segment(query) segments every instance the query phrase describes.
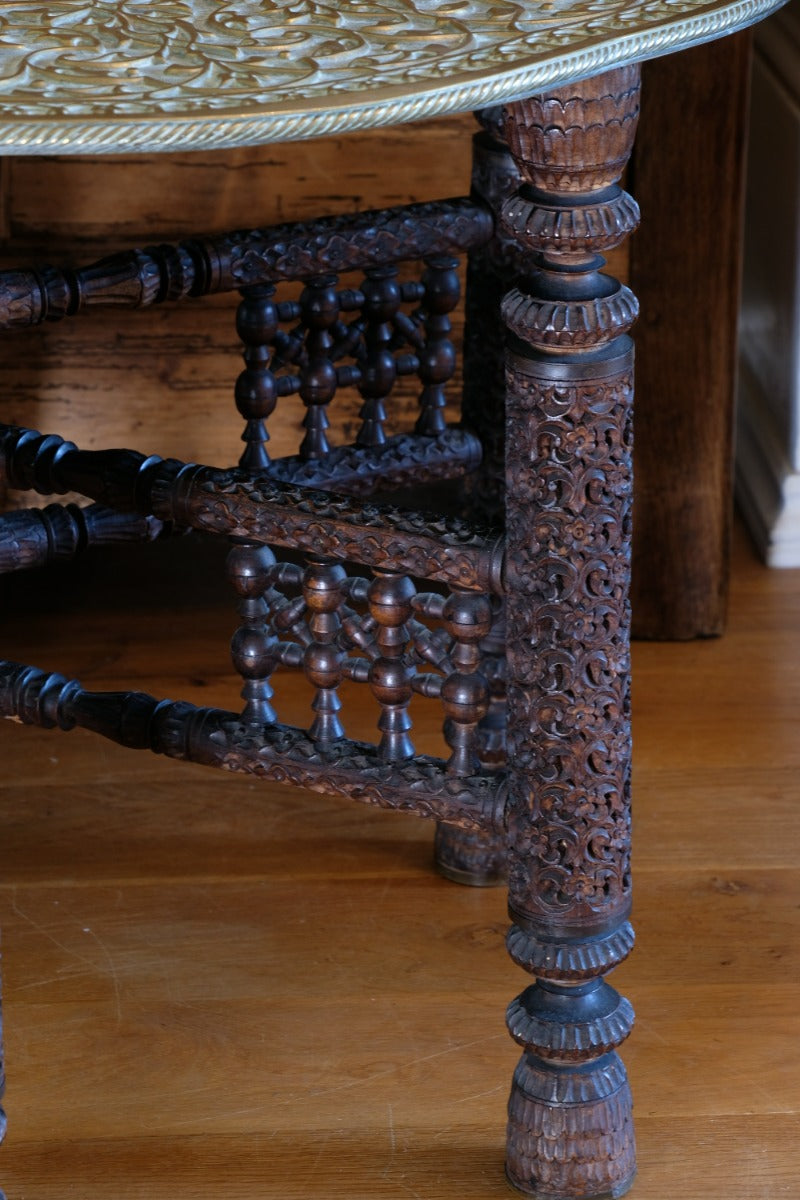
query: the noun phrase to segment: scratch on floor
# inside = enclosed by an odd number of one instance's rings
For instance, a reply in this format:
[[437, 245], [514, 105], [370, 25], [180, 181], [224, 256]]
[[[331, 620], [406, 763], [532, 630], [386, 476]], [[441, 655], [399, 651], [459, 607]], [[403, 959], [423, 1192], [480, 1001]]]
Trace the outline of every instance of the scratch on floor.
[[[17, 888], [13, 886], [11, 892], [11, 911], [23, 922], [35, 930], [69, 957], [86, 965], [93, 973], [100, 972], [110, 977], [113, 983], [117, 1021], [119, 1024], [122, 1018], [120, 985], [116, 967], [108, 949], [91, 929], [81, 926], [84, 932], [90, 933], [101, 949], [108, 963], [108, 969], [104, 970], [98, 963], [62, 942], [44, 926], [19, 907], [17, 900]], [[58, 982], [58, 975], [51, 980], [40, 980], [24, 987], [42, 986], [50, 982]]]
[[[363, 1087], [374, 1081], [394, 1074], [401, 1070], [409, 1068], [469, 1049], [474, 1046], [484, 1046], [491, 1041], [506, 1040], [506, 1036], [503, 1032], [445, 1048], [427, 1055], [400, 1062], [395, 1065], [369, 1075], [362, 1079], [353, 1080], [324, 1090], [315, 1090], [308, 1094], [318, 1097], [328, 1096], [342, 1091]], [[295, 1102], [299, 1099], [307, 1100], [308, 1095], [292, 1097], [282, 1102], [282, 1107]]]

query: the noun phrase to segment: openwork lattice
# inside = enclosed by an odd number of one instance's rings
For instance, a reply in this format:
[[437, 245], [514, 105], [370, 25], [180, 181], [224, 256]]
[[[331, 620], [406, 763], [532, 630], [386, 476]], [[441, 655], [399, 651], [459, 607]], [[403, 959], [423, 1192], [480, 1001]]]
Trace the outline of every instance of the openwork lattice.
[[[336, 485], [337, 490], [360, 491], [368, 487], [378, 472], [392, 483], [419, 479], [419, 469], [430, 478], [460, 470], [457, 447], [469, 450], [472, 466], [479, 460], [480, 447], [463, 436], [446, 439], [446, 387], [455, 373], [456, 353], [451, 337], [450, 314], [458, 303], [460, 291], [456, 257], [442, 256], [430, 259], [421, 278], [400, 281], [395, 265], [369, 269], [358, 287], [342, 288], [334, 272], [318, 276], [308, 282], [298, 300], [277, 301], [273, 284], [243, 287], [236, 325], [244, 346], [245, 367], [236, 383], [236, 402], [247, 423], [243, 436], [247, 445], [240, 464], [249, 469], [269, 469], [272, 476], [311, 486]], [[303, 437], [297, 457], [271, 464], [265, 443], [269, 436], [266, 423], [283, 397], [298, 395], [306, 408]], [[414, 436], [389, 436], [386, 411], [397, 382], [409, 377], [418, 380], [419, 414], [413, 434], [434, 440], [416, 448]], [[332, 448], [328, 438], [328, 408], [339, 390], [355, 388], [361, 396], [360, 424], [351, 448]]]
[[341, 563], [314, 555], [305, 566], [276, 560], [269, 547], [246, 544], [234, 547], [229, 556], [229, 574], [240, 596], [241, 626], [233, 640], [233, 663], [245, 679], [243, 720], [259, 723], [275, 723], [270, 677], [278, 666], [302, 669], [313, 690], [314, 719], [307, 733], [316, 744], [327, 745], [345, 736], [338, 687], [345, 680], [368, 684], [380, 708], [377, 756], [381, 762], [400, 763], [415, 757], [410, 709], [415, 694], [441, 700], [444, 734], [451, 751], [446, 770], [454, 775], [471, 776], [480, 769], [479, 723], [489, 708], [489, 684], [483, 669], [482, 644], [490, 633], [498, 601], [482, 593], [419, 591], [411, 577], [398, 572], [379, 570], [370, 578], [349, 574]]
[[[622, 1196], [635, 1171], [630, 1092], [617, 1049], [632, 1028], [632, 1009], [603, 978], [631, 950], [629, 853], [629, 579], [633, 295], [600, 272], [603, 256], [635, 228], [639, 212], [617, 183], [630, 151], [638, 113], [638, 70], [625, 67], [574, 88], [508, 105], [501, 126], [514, 162], [507, 166], [495, 116], [487, 120], [473, 197], [145, 249], [76, 271], [7, 272], [0, 276], [0, 326], [29, 325], [107, 304], [132, 308], [227, 290], [240, 293], [237, 325], [245, 356], [235, 398], [246, 425], [240, 466], [221, 469], [122, 450], [86, 452], [59, 437], [0, 425], [0, 460], [9, 486], [46, 494], [75, 491], [97, 503], [86, 510], [56, 507], [12, 516], [0, 541], [0, 565], [10, 569], [68, 557], [92, 543], [200, 529], [229, 539], [228, 572], [240, 609], [231, 655], [243, 681], [242, 708], [234, 713], [130, 692], [90, 694], [78, 682], [13, 662], [0, 662], [0, 715], [46, 726], [90, 728], [123, 744], [439, 819], [439, 863], [486, 881], [489, 856], [509, 868], [510, 956], [535, 979], [508, 1009], [509, 1030], [522, 1049], [509, 1104], [507, 1172], [511, 1181], [534, 1197]], [[446, 425], [444, 413], [455, 364], [450, 321], [459, 293], [456, 253], [470, 252], [465, 418], [480, 437]], [[404, 486], [470, 472], [484, 448], [485, 464], [454, 504], [427, 511], [388, 502]], [[267, 450], [269, 420], [288, 397], [299, 397], [306, 413], [298, 453], [273, 462]], [[302, 671], [312, 696], [307, 726], [283, 724], [273, 684], [282, 670]], [[379, 717], [371, 742], [350, 737], [340, 694], [351, 682], [371, 691]], [[412, 710], [423, 701], [440, 704], [446, 756], [421, 755], [414, 744]], [[333, 446], [328, 435], [330, 405], [345, 388], [359, 392], [360, 415], [352, 446]], [[413, 380], [420, 402], [414, 435], [391, 428], [397, 382]], [[502, 763], [502, 711], [508, 706], [508, 762]], [[504, 530], [475, 519], [505, 512]], [[287, 299], [275, 291], [287, 280], [301, 285]]]

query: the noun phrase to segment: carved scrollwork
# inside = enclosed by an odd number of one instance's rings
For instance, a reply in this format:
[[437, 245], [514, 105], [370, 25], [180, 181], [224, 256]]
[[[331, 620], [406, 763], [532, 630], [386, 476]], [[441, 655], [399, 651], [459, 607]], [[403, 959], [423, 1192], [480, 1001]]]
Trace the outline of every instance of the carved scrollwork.
[[82, 451], [59, 437], [0, 425], [0, 463], [13, 487], [32, 488], [47, 493], [75, 490], [124, 511], [139, 510], [182, 527], [203, 529], [243, 539], [290, 547], [384, 569], [404, 571], [418, 578], [436, 580], [464, 589], [503, 594], [503, 539], [496, 531], [457, 517], [373, 504], [359, 504], [347, 498], [276, 482], [263, 474], [198, 466], [130, 451]]
[[627, 370], [598, 381], [581, 383], [551, 382], [528, 363], [509, 375], [515, 400], [514, 437], [519, 464], [514, 511], [509, 516], [508, 651], [515, 718], [508, 733], [509, 753], [535, 780], [515, 822], [517, 839], [511, 862], [512, 890], [527, 917], [600, 931], [627, 911], [630, 886], [629, 863], [630, 821], [628, 803], [630, 747], [628, 727], [629, 616], [626, 588], [629, 554], [631, 376]]
[[[637, 313], [633, 296], [599, 271], [599, 251], [616, 242], [636, 207], [623, 202], [616, 182], [630, 148], [638, 110], [637, 71], [622, 70], [507, 107], [507, 139], [529, 184], [505, 206], [507, 226], [532, 253], [531, 268], [503, 303], [511, 337], [506, 369], [507, 391], [507, 625], [510, 913], [516, 924], [508, 940], [512, 957], [538, 978], [508, 1009], [509, 1030], [525, 1050], [511, 1089], [507, 1167], [511, 1182], [534, 1197], [619, 1196], [629, 1187], [635, 1168], [629, 1089], [615, 1049], [631, 1031], [632, 1009], [601, 977], [630, 950], [630, 794], [629, 607], [631, 480], [632, 348], [626, 332]], [[581, 1075], [578, 1093], [565, 1106], [560, 1093], [572, 1090], [571, 1063]], [[574, 215], [594, 208], [589, 222]]]

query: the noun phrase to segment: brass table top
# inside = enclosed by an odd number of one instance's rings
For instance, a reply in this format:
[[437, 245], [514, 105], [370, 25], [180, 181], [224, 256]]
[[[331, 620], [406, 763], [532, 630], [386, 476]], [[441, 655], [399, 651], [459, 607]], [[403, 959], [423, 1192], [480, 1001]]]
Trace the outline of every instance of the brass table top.
[[780, 0], [328, 0], [9, 0], [0, 5], [0, 152], [27, 154], [126, 152], [225, 147], [295, 139], [388, 124], [491, 105], [627, 63], [667, 53], [744, 28], [782, 5]]

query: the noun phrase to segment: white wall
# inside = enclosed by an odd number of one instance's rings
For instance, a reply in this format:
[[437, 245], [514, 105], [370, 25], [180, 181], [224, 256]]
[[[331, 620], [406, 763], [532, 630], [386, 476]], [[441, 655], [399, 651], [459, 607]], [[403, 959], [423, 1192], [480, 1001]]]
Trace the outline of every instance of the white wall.
[[740, 335], [739, 405], [736, 484], [739, 505], [767, 562], [772, 566], [800, 566], [800, 0], [795, 0], [756, 30], [753, 71]]

